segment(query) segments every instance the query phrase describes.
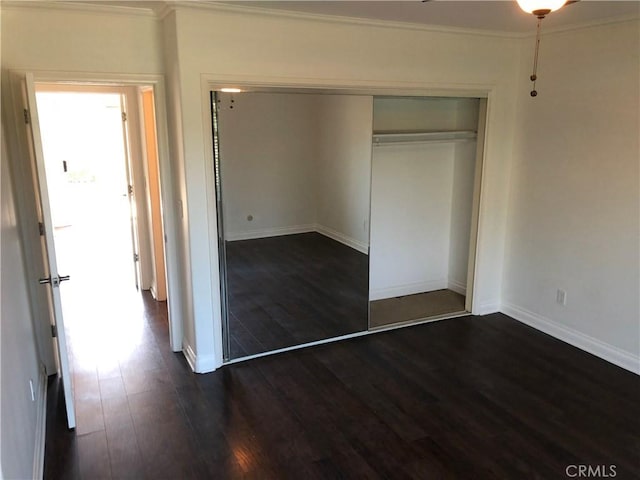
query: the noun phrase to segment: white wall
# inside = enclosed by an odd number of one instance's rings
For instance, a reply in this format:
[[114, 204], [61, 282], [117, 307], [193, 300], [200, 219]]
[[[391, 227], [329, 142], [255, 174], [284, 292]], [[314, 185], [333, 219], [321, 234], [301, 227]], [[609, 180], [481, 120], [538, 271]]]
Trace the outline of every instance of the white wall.
[[[374, 148], [373, 162], [371, 240], [370, 297], [373, 300], [449, 288], [462, 294], [466, 294], [476, 149], [476, 141], [439, 143], [418, 143], [411, 145], [379, 145]], [[477, 130], [479, 100], [471, 98], [401, 98], [375, 97], [373, 121], [376, 132]]]
[[451, 220], [454, 150], [454, 143], [434, 143], [424, 145], [376, 146], [373, 153], [370, 268], [370, 299], [375, 300], [447, 288]]
[[[173, 304], [181, 319], [179, 323], [182, 328], [175, 339], [183, 345], [195, 345], [195, 331], [193, 321], [193, 302], [190, 269], [190, 255], [188, 237], [188, 227], [186, 215], [186, 184], [184, 166], [184, 155], [181, 110], [180, 68], [178, 58], [177, 32], [175, 14], [168, 14], [162, 22], [163, 43], [162, 48], [166, 82], [167, 131], [169, 138], [170, 176], [169, 185], [166, 181], [161, 186], [162, 190], [168, 188], [172, 191], [174, 216], [168, 217], [164, 211], [167, 206], [163, 204], [163, 210], [165, 233], [169, 239], [164, 248], [168, 249], [171, 241], [176, 245], [177, 259], [167, 258], [167, 276], [170, 299], [169, 306]], [[175, 271], [178, 279], [172, 283], [171, 270]], [[187, 349], [186, 355], [192, 364], [195, 360]], [[175, 265], [170, 264], [175, 260]], [[170, 223], [173, 217], [174, 223]]]
[[455, 130], [457, 126], [457, 114], [458, 100], [450, 98], [423, 98], [415, 97], [411, 98], [375, 97], [375, 111], [373, 126], [375, 132], [422, 131], [442, 131]]
[[380, 146], [374, 148], [372, 182], [370, 277], [370, 298], [374, 300], [447, 288], [466, 295], [475, 164], [476, 141], [422, 145]]
[[[219, 283], [217, 273], [216, 223], [215, 219], [208, 105], [205, 92], [208, 79], [336, 88], [377, 88], [415, 92], [467, 92], [490, 91], [485, 188], [481, 209], [483, 221], [478, 262], [477, 311], [496, 310], [500, 294], [506, 208], [505, 199], [511, 149], [515, 68], [519, 52], [513, 39], [492, 35], [464, 34], [427, 29], [403, 29], [375, 24], [340, 22], [292, 16], [248, 13], [236, 7], [196, 7], [179, 4], [160, 22], [150, 16], [104, 13], [102, 6], [95, 11], [79, 12], [73, 7], [3, 7], [2, 46], [3, 79], [9, 68], [76, 72], [133, 73], [162, 73], [166, 66], [173, 174], [177, 202], [170, 207], [176, 213], [175, 239], [184, 268], [178, 281], [184, 297], [180, 306], [185, 320], [185, 343], [191, 348], [194, 361], [202, 360], [198, 371], [214, 368], [221, 359]], [[7, 132], [13, 139], [18, 134]]]
[[219, 120], [225, 236], [227, 240], [235, 240], [316, 231], [366, 253], [368, 248], [370, 188], [372, 100], [370, 96], [326, 95], [246, 92], [234, 95], [219, 93]]
[[68, 8], [57, 8], [53, 4], [49, 9], [37, 4], [31, 8], [28, 4], [20, 7], [2, 6], [2, 70], [15, 69], [62, 71], [129, 73], [162, 73], [163, 69], [160, 31], [158, 22], [154, 16], [85, 11]]
[[[2, 5], [2, 52], [2, 107], [6, 120], [7, 145], [16, 168], [17, 194], [17, 208], [26, 249], [33, 254], [27, 255], [26, 267], [28, 278], [37, 278], [42, 272], [42, 259], [38, 256], [40, 240], [26, 139], [24, 133], [24, 124], [16, 114], [21, 113], [22, 103], [18, 97], [20, 76], [11, 76], [9, 71], [49, 71], [85, 73], [134, 73], [138, 74], [159, 73], [163, 71], [160, 31], [157, 19], [146, 15], [126, 15], [118, 13], [85, 12], [70, 8], [46, 8], [25, 4], [17, 7]], [[48, 321], [48, 308], [46, 296], [42, 290], [30, 284], [30, 294], [36, 307], [34, 311], [40, 354], [49, 371], [55, 371]], [[20, 105], [20, 109], [14, 112], [14, 101]]]
[[364, 253], [368, 253], [371, 179], [372, 137], [372, 125], [373, 105], [371, 96], [324, 95], [319, 97], [318, 108], [319, 117], [318, 128], [318, 161], [316, 168], [317, 225], [320, 232], [352, 247]]
[[221, 340], [217, 333], [221, 326], [217, 249], [214, 235], [216, 222], [215, 211], [208, 207], [212, 204], [211, 132], [206, 99], [209, 81], [216, 84], [244, 83], [343, 88], [378, 88], [426, 93], [444, 92], [450, 89], [462, 93], [490, 91], [486, 162], [484, 169], [484, 188], [481, 206], [481, 229], [477, 262], [478, 276], [475, 292], [475, 312], [497, 311], [500, 297], [506, 210], [506, 199], [513, 132], [513, 99], [518, 50], [517, 42], [502, 36], [453, 33], [424, 29], [401, 29], [373, 24], [340, 22], [297, 16], [253, 13], [236, 7], [199, 7], [176, 5], [177, 42], [180, 73], [181, 120], [184, 139], [184, 164], [188, 188], [187, 199], [194, 312], [193, 324], [201, 343], [196, 348], [197, 355], [214, 355], [221, 362]]
[[[236, 7], [195, 8], [179, 5], [160, 22], [149, 16], [76, 11], [72, 8], [34, 7], [2, 7], [2, 49], [3, 109], [9, 108], [8, 69], [119, 73], [162, 73], [166, 60], [173, 172], [177, 194], [175, 231], [183, 265], [179, 282], [184, 294], [183, 311], [187, 342], [208, 368], [220, 362], [220, 306], [212, 190], [208, 106], [202, 95], [208, 80], [359, 89], [377, 88], [414, 93], [490, 91], [481, 211], [474, 313], [498, 310], [502, 288], [505, 239], [510, 239], [504, 293], [506, 303], [596, 340], [630, 354], [638, 354], [634, 322], [636, 318], [637, 277], [629, 267], [636, 259], [634, 224], [637, 164], [629, 159], [637, 155], [638, 22], [544, 35], [537, 100], [529, 98], [528, 71], [533, 39], [521, 43], [509, 37], [443, 31], [426, 28], [403, 29], [367, 22], [356, 24], [303, 17], [247, 13]], [[569, 304], [562, 310], [553, 303], [556, 284], [567, 284]], [[9, 150], [22, 160], [24, 148], [10, 140], [20, 137], [12, 121], [8, 123]], [[21, 216], [33, 206], [22, 187], [16, 192]], [[516, 165], [510, 199], [507, 195], [512, 157]], [[516, 97], [520, 102], [518, 124], [514, 122]], [[508, 204], [512, 204], [508, 232], [506, 225]], [[30, 236], [38, 237], [33, 223], [21, 222], [31, 226]], [[513, 149], [515, 131], [522, 133]], [[611, 284], [623, 286], [614, 293]], [[28, 276], [36, 272], [27, 264]], [[603, 247], [606, 255], [595, 255]]]
[[458, 142], [454, 145], [453, 160], [452, 193], [449, 251], [449, 261], [447, 282], [449, 288], [461, 294], [466, 294], [469, 257], [469, 246], [470, 242], [474, 181], [476, 162], [476, 141]]
[[[474, 185], [476, 169], [476, 155], [477, 141], [469, 141], [456, 143], [454, 153], [454, 171], [453, 176], [451, 221], [448, 284], [448, 288], [466, 296], [472, 216]], [[473, 98], [457, 98], [455, 102], [455, 129], [465, 131], [477, 131], [479, 123], [479, 110], [480, 100]]]
[[[639, 369], [640, 339], [639, 199], [640, 64], [639, 21], [625, 22], [546, 35], [542, 42], [537, 98], [529, 97], [529, 63], [524, 61], [520, 74], [518, 116], [507, 235], [508, 241], [502, 311], [635, 371]], [[556, 304], [556, 289], [567, 291], [567, 306]], [[526, 59], [531, 53], [533, 38], [523, 43], [521, 54]]]
[[[0, 272], [0, 418], [1, 430], [0, 475], [4, 478], [32, 478], [37, 455], [36, 448], [36, 432], [38, 428], [38, 407], [42, 408], [44, 404], [44, 386], [41, 375], [28, 293], [26, 272], [17, 219], [16, 198], [9, 171], [9, 158], [5, 142], [5, 136], [3, 127], [1, 156], [0, 187], [1, 229]], [[29, 382], [31, 380], [33, 384], [37, 401], [32, 401]]]
[[[315, 230], [316, 216], [316, 172], [318, 135], [317, 130], [317, 95], [265, 93], [246, 93], [233, 95], [220, 93], [218, 105], [220, 133], [220, 147], [225, 236], [227, 240], [256, 238]], [[248, 216], [254, 217], [250, 222]]]

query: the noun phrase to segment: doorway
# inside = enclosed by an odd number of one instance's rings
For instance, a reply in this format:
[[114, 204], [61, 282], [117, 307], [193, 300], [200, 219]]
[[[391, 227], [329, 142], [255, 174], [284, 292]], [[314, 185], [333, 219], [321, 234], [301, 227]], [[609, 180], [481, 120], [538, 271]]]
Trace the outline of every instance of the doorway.
[[128, 394], [140, 389], [140, 372], [155, 372], [163, 366], [157, 339], [168, 341], [168, 332], [164, 261], [157, 263], [157, 257], [164, 259], [162, 217], [154, 214], [160, 207], [158, 167], [152, 90], [134, 87], [69, 86], [35, 83], [35, 93], [47, 188], [56, 264], [62, 281], [68, 276], [71, 281], [59, 284], [74, 394], [77, 404], [77, 434], [87, 433], [100, 428], [98, 411], [106, 398]]

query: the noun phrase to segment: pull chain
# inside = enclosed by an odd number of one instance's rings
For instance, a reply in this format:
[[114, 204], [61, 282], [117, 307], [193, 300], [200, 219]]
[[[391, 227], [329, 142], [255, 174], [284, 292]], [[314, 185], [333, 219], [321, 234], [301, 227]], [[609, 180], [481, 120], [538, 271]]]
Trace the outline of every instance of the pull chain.
[[536, 87], [537, 73], [538, 60], [540, 40], [541, 28], [541, 23], [544, 16], [538, 16], [537, 29], [535, 48], [533, 68], [533, 72], [529, 79], [533, 82], [533, 88], [530, 94], [533, 97], [537, 96], [537, 92], [535, 88]]

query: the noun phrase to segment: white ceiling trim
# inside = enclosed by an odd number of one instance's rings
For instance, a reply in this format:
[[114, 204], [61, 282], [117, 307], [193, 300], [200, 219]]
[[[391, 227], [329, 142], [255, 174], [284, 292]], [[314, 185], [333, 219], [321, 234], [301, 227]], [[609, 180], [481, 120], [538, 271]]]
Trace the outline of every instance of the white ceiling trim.
[[[640, 20], [640, 14], [631, 14], [629, 15], [625, 15], [614, 17], [609, 17], [604, 19], [588, 22], [578, 23], [545, 29], [543, 25], [542, 35], [549, 34], [555, 34], [578, 30], [587, 29], [606, 25]], [[527, 37], [535, 37], [535, 29], [532, 32], [525, 35]], [[534, 19], [534, 28], [535, 26], [535, 17]]]
[[170, 11], [187, 8], [192, 9], [215, 11], [243, 14], [250, 14], [316, 21], [328, 23], [333, 23], [420, 31], [455, 34], [509, 38], [521, 38], [529, 35], [518, 32], [508, 32], [497, 30], [477, 29], [436, 25], [429, 25], [405, 22], [372, 19], [302, 12], [251, 6], [225, 4], [212, 1], [203, 1], [184, 0], [167, 2], [167, 7], [161, 11], [164, 15]]
[[[73, 11], [102, 14], [133, 15], [161, 19], [171, 12], [182, 9], [192, 9], [242, 14], [249, 14], [329, 23], [375, 27], [461, 35], [497, 37], [504, 38], [527, 38], [535, 36], [535, 19], [532, 15], [531, 30], [527, 32], [510, 32], [438, 25], [429, 25], [414, 23], [321, 14], [251, 6], [225, 4], [214, 1], [192, 0], [172, 0], [164, 2], [162, 8], [156, 10], [152, 7], [101, 4], [80, 1], [12, 0], [1, 0], [0, 9], [22, 9], [26, 8]], [[543, 35], [551, 35], [571, 31], [636, 20], [640, 20], [640, 13], [621, 16], [545, 29], [543, 24]]]
[[152, 18], [158, 18], [153, 9], [120, 5], [95, 4], [80, 2], [75, 2], [35, 0], [31, 1], [17, 0], [1, 0], [0, 5], [0, 9], [4, 10], [19, 9], [40, 9], [70, 11], [103, 14], [133, 16], [142, 16]]

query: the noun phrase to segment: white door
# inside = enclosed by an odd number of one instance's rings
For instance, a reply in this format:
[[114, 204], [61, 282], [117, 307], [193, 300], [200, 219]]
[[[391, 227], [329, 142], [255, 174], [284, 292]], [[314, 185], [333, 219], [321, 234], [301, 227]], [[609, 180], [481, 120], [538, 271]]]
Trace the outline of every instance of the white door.
[[137, 290], [140, 290], [141, 279], [140, 244], [138, 232], [138, 219], [135, 194], [133, 169], [130, 160], [130, 148], [129, 135], [127, 121], [127, 111], [126, 94], [120, 94], [120, 103], [122, 119], [123, 149], [124, 154], [127, 184], [127, 191], [129, 206], [130, 225], [132, 242], [135, 284]]
[[62, 306], [59, 286], [62, 281], [69, 280], [68, 276], [61, 275], [57, 270], [52, 220], [47, 183], [46, 173], [37, 111], [34, 80], [32, 73], [27, 73], [25, 81], [25, 99], [26, 103], [25, 120], [27, 120], [27, 135], [31, 141], [31, 152], [35, 160], [41, 221], [44, 227], [43, 256], [48, 270], [40, 280], [43, 287], [50, 289], [55, 339], [57, 346], [59, 365], [59, 374], [62, 378], [65, 403], [68, 423], [68, 428], [73, 429], [76, 425], [75, 412], [70, 369], [62, 310]]

